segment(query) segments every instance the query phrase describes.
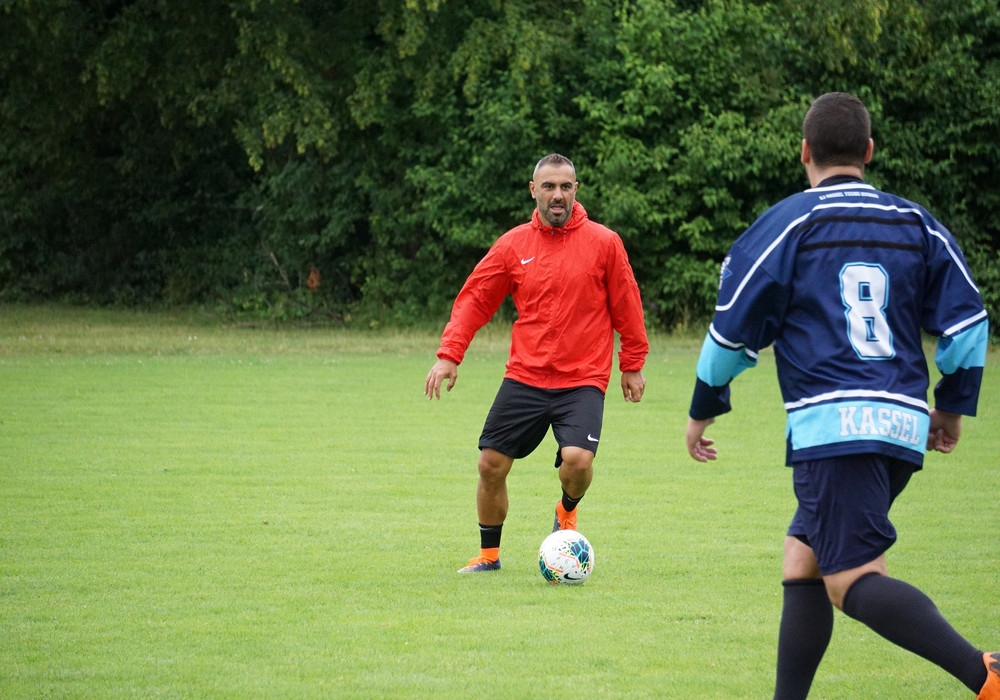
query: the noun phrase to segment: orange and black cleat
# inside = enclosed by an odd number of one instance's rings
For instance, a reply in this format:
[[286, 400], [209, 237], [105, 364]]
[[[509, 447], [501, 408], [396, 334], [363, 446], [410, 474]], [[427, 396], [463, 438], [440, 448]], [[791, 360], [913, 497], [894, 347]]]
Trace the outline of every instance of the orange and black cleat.
[[501, 564], [499, 559], [495, 560], [491, 560], [481, 556], [471, 558], [468, 565], [458, 570], [458, 573], [469, 573], [498, 570], [501, 569]]
[[1000, 700], [1000, 652], [990, 652], [983, 655], [983, 659], [987, 669], [987, 679], [981, 691], [977, 696], [977, 700]]
[[565, 510], [560, 499], [557, 503], [555, 510], [555, 517], [552, 531], [555, 532], [561, 530], [577, 530], [577, 512], [575, 508], [571, 513]]

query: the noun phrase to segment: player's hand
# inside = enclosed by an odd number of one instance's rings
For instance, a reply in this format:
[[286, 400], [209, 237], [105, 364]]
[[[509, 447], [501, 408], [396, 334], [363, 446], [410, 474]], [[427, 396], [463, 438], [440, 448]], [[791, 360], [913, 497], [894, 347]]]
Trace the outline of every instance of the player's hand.
[[961, 415], [953, 413], [931, 409], [930, 414], [930, 424], [927, 443], [927, 451], [938, 451], [944, 453], [950, 453], [957, 445], [961, 432]]
[[717, 459], [717, 450], [713, 447], [714, 440], [704, 437], [704, 432], [706, 428], [714, 422], [714, 419], [700, 420], [689, 418], [685, 436], [688, 451], [691, 457], [699, 462], [705, 462]]
[[440, 388], [445, 379], [449, 379], [445, 390], [450, 392], [455, 385], [457, 380], [457, 364], [451, 361], [443, 359], [438, 359], [429, 372], [425, 381], [425, 389], [424, 394], [430, 400], [436, 398], [440, 399]]
[[639, 371], [622, 372], [621, 383], [624, 399], [628, 402], [638, 403], [642, 398], [646, 381], [641, 370]]

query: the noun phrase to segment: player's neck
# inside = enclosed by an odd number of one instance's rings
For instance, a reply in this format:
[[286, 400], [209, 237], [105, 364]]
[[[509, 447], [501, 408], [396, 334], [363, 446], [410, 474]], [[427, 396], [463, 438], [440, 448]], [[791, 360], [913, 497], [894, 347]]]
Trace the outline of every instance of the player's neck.
[[811, 187], [816, 187], [825, 180], [835, 177], [848, 177], [863, 180], [864, 174], [864, 168], [855, 166], [843, 165], [823, 167], [821, 168], [810, 163], [806, 165], [806, 171]]

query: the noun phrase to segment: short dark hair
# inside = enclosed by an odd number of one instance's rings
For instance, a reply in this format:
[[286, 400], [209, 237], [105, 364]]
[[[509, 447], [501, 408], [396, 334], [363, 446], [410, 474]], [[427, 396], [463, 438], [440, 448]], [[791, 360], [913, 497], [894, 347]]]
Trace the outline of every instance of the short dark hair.
[[833, 92], [819, 96], [810, 107], [803, 121], [803, 137], [809, 146], [813, 162], [818, 166], [859, 165], [863, 167], [871, 132], [870, 115], [861, 100], [854, 96], [843, 92]]
[[575, 167], [570, 159], [562, 155], [556, 153], [552, 153], [543, 157], [543, 158], [538, 161], [533, 172], [533, 179], [536, 172], [544, 166], [568, 166], [573, 169], [575, 175]]

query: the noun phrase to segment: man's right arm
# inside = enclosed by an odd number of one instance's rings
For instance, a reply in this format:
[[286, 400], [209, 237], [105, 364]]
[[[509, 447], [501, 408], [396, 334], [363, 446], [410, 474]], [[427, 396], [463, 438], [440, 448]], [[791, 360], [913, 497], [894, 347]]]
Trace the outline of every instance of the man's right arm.
[[455, 300], [450, 319], [443, 332], [437, 357], [460, 364], [476, 332], [492, 318], [510, 290], [510, 278], [501, 255], [501, 242], [498, 241], [472, 271]]
[[446, 391], [450, 392], [457, 380], [457, 369], [458, 365], [454, 362], [444, 359], [438, 359], [431, 369], [425, 381], [425, 395], [430, 400], [435, 398], [440, 399], [440, 388], [445, 379], [449, 379], [446, 387]]

